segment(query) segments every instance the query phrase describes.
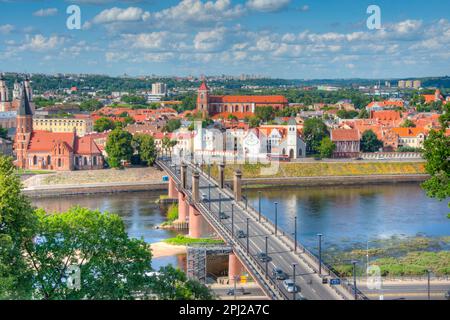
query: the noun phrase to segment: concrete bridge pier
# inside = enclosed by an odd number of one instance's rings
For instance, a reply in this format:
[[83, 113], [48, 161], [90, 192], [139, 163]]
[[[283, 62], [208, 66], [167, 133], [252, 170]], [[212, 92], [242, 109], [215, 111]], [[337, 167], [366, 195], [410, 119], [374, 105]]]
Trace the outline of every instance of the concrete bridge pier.
[[225, 176], [225, 162], [224, 164], [223, 162], [219, 164], [219, 188], [223, 189], [224, 188]]
[[204, 219], [198, 211], [193, 205], [189, 205], [189, 237], [194, 238], [201, 238], [202, 234], [203, 225], [205, 221], [204, 220]]
[[228, 274], [229, 282], [233, 284], [236, 278], [236, 277], [240, 277], [242, 274], [244, 270], [244, 268], [242, 264], [238, 258], [234, 253], [230, 253], [229, 258], [229, 265]]
[[185, 195], [181, 192], [178, 192], [178, 221], [182, 222], [186, 222], [189, 215], [189, 206], [186, 199]]
[[168, 193], [168, 197], [171, 199], [177, 199], [178, 197], [176, 186], [176, 185], [175, 181], [171, 178], [169, 178]]

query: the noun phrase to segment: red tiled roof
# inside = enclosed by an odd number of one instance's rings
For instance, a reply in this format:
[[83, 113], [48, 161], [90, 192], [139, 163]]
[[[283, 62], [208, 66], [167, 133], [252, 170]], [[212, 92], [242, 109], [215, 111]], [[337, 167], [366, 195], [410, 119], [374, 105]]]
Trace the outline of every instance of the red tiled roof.
[[201, 86], [200, 84], [199, 90], [203, 90], [204, 91], [209, 90], [209, 89], [205, 81], [202, 81]]
[[381, 107], [393, 106], [398, 107], [404, 107], [404, 103], [403, 101], [391, 100], [385, 100], [383, 101], [374, 101], [370, 103], [369, 104], [367, 107], [370, 108], [376, 105], [380, 106]]
[[420, 133], [425, 134], [425, 130], [422, 128], [393, 128], [392, 130], [396, 133], [401, 137], [417, 137]]
[[371, 118], [385, 121], [389, 121], [400, 120], [401, 118], [400, 112], [399, 111], [391, 110], [386, 110], [384, 111], [372, 111], [371, 114]]
[[51, 151], [55, 143], [63, 142], [67, 144], [68, 148], [72, 151], [74, 150], [75, 138], [76, 137], [74, 132], [68, 133], [54, 133], [46, 131], [33, 131], [28, 148], [28, 152], [46, 152]]
[[333, 129], [331, 132], [331, 140], [334, 141], [359, 141], [360, 139], [360, 135], [359, 130], [355, 129]]
[[94, 143], [94, 138], [91, 136], [83, 136], [85, 137], [78, 138], [76, 139], [75, 148], [75, 153], [78, 154], [86, 155], [93, 154], [101, 154], [101, 152], [99, 148], [95, 142]]
[[229, 95], [231, 96], [210, 96], [210, 103], [245, 103], [266, 104], [287, 104], [288, 100], [283, 96], [279, 95], [267, 96], [235, 96]]

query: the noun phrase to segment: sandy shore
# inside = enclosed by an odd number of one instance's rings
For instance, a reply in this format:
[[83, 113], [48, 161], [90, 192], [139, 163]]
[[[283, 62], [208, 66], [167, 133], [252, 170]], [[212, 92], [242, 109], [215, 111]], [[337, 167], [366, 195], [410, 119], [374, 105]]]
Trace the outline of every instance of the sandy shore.
[[161, 257], [172, 256], [182, 254], [186, 254], [187, 250], [186, 246], [181, 246], [168, 244], [163, 242], [156, 242], [158, 243], [153, 243], [151, 244], [152, 254], [153, 258], [157, 258]]

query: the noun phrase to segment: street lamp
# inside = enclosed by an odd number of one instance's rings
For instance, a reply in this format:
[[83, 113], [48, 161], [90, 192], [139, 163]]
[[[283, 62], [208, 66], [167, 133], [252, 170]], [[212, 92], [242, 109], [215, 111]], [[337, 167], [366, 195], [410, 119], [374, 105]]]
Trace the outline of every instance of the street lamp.
[[430, 279], [431, 271], [429, 270], [427, 270], [427, 286], [428, 300], [431, 300], [430, 285]]
[[321, 276], [322, 266], [322, 236], [324, 236], [320, 233], [316, 235], [319, 237], [319, 276]]
[[258, 191], [259, 203], [258, 215], [259, 214], [258, 219], [259, 223], [261, 220], [261, 196], [262, 192], [260, 191]]
[[211, 182], [208, 182], [208, 200], [209, 210], [211, 210]]
[[278, 208], [278, 202], [273, 203], [275, 204], [275, 237], [277, 234], [277, 225], [278, 215], [278, 211], [277, 206]]
[[265, 263], [265, 268], [266, 278], [268, 275], [268, 238], [269, 237], [265, 236], [265, 258], [266, 256]]
[[293, 279], [294, 285], [293, 296], [293, 300], [297, 299], [296, 298], [296, 293], [297, 289], [296, 282], [296, 268], [297, 264], [295, 263], [292, 264], [293, 270]]
[[247, 218], [246, 231], [246, 236], [247, 254], [249, 253], [249, 222], [250, 218]]
[[232, 237], [234, 237], [235, 236], [234, 231], [234, 205], [232, 202], [231, 207], [231, 225]]
[[353, 283], [354, 289], [354, 297], [356, 301], [357, 299], [357, 293], [356, 276], [356, 263], [359, 262], [354, 260], [352, 261], [353, 267], [353, 279], [354, 285]]
[[295, 240], [294, 247], [294, 253], [297, 253], [297, 214], [294, 218], [294, 242]]

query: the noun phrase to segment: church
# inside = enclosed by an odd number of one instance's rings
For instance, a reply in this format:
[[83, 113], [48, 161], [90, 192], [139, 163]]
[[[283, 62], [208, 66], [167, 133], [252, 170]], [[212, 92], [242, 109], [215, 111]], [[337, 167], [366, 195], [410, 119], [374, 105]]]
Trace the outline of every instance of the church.
[[210, 89], [204, 80], [198, 90], [197, 103], [197, 111], [201, 112], [204, 116], [212, 116], [223, 113], [236, 114], [253, 115], [258, 107], [270, 106], [277, 110], [280, 110], [288, 106], [288, 101], [284, 96], [278, 95], [264, 96], [252, 95], [238, 95], [218, 96], [210, 95]]
[[[19, 83], [15, 80], [14, 87], [12, 93], [12, 99], [11, 99], [7, 85], [5, 80], [3, 74], [0, 74], [0, 112], [7, 112], [16, 111], [20, 105], [21, 91], [21, 87]], [[30, 79], [28, 77], [24, 80], [23, 85], [27, 93], [27, 95], [29, 100], [30, 106], [34, 114], [34, 105], [32, 102], [32, 91], [30, 83]]]
[[55, 133], [47, 131], [37, 131], [33, 130], [33, 111], [29, 99], [29, 92], [25, 84], [21, 88], [21, 93], [20, 102], [17, 111], [17, 126], [14, 146], [16, 157], [16, 166], [21, 169], [66, 171], [73, 170], [87, 170], [102, 169], [104, 165], [102, 153], [91, 136], [78, 137], [76, 131], [68, 133]]

